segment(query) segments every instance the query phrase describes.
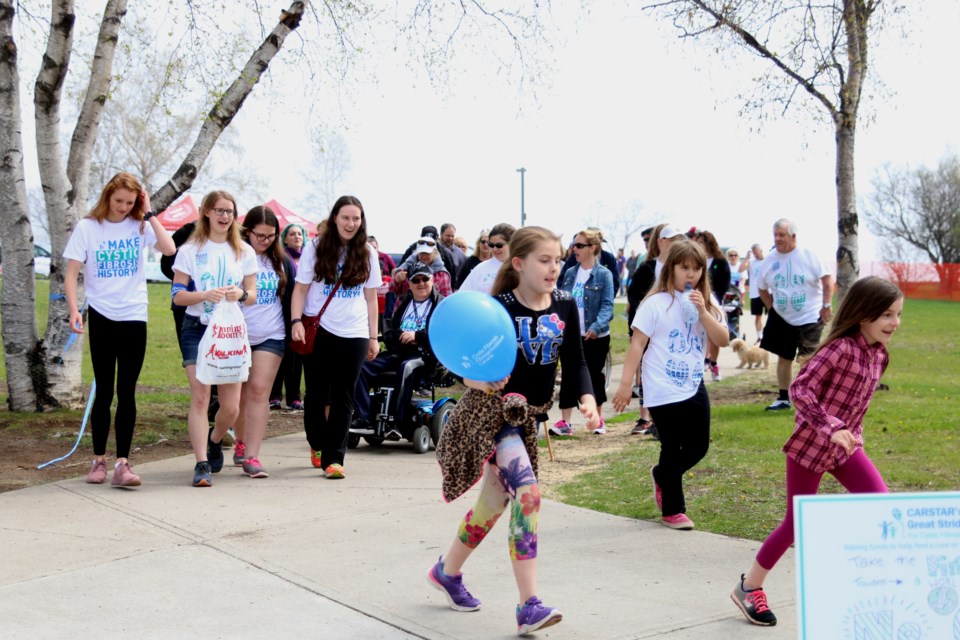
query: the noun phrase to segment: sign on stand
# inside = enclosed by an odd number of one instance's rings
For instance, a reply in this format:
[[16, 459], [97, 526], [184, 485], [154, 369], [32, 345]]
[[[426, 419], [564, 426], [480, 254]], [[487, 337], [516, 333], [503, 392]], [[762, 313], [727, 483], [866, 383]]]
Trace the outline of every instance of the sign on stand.
[[918, 493], [914, 494], [862, 494], [798, 496], [794, 499], [798, 593], [798, 637], [804, 640], [848, 639], [855, 640], [960, 640], [960, 493]]

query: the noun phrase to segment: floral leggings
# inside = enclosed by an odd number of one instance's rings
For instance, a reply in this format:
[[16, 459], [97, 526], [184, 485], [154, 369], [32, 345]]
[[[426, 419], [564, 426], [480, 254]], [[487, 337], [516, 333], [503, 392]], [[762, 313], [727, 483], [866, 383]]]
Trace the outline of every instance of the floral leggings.
[[535, 559], [537, 555], [537, 524], [540, 506], [540, 493], [539, 486], [523, 441], [521, 427], [506, 426], [497, 434], [495, 455], [487, 464], [480, 494], [474, 507], [467, 513], [458, 530], [458, 537], [468, 548], [475, 549], [491, 530], [507, 506], [511, 504], [508, 540], [511, 558], [517, 560]]

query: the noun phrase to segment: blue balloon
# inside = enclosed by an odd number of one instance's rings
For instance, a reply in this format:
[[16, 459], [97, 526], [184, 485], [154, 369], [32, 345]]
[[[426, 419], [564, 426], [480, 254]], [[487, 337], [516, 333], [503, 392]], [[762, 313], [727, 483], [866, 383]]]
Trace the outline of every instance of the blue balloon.
[[502, 380], [511, 373], [515, 363], [517, 348], [517, 336], [509, 315], [504, 307], [489, 295], [474, 291], [464, 291], [455, 293], [441, 301], [432, 315], [428, 330], [431, 348], [441, 363], [453, 373], [464, 378], [487, 382]]

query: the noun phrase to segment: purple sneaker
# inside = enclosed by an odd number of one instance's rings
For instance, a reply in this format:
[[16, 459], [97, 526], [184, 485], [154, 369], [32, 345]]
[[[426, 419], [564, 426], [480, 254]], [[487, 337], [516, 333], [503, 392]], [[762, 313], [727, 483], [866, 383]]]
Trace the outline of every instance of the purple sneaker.
[[518, 635], [522, 635], [555, 625], [562, 620], [562, 613], [557, 609], [545, 606], [542, 603], [535, 595], [527, 600], [523, 607], [517, 606], [516, 614], [518, 627]]
[[480, 610], [481, 602], [470, 594], [463, 584], [463, 578], [462, 573], [456, 576], [449, 576], [443, 573], [443, 557], [441, 556], [437, 563], [433, 566], [427, 576], [430, 584], [445, 594], [452, 609], [466, 612]]

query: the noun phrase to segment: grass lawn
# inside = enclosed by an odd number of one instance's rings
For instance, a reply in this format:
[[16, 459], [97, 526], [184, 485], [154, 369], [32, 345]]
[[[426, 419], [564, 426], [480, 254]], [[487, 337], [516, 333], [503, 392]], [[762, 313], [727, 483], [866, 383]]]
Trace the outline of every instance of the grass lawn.
[[[900, 329], [891, 344], [891, 363], [883, 380], [891, 391], [877, 391], [865, 420], [866, 453], [874, 460], [892, 491], [953, 490], [960, 488], [960, 461], [957, 457], [960, 402], [960, 333], [955, 326], [960, 307], [956, 303], [907, 300]], [[687, 511], [701, 530], [759, 540], [763, 539], [782, 518], [785, 501], [783, 444], [793, 429], [793, 415], [766, 413], [762, 404], [725, 404], [725, 397], [743, 397], [744, 387], [757, 385], [755, 376], [742, 376], [711, 385], [712, 415], [712, 445], [707, 457], [685, 477]], [[571, 504], [633, 518], [656, 519], [660, 516], [653, 504], [649, 468], [655, 463], [659, 448], [648, 443], [634, 442], [607, 460], [603, 470], [586, 474], [555, 489], [558, 497]], [[824, 477], [823, 492], [836, 492], [844, 490], [829, 476]]]

